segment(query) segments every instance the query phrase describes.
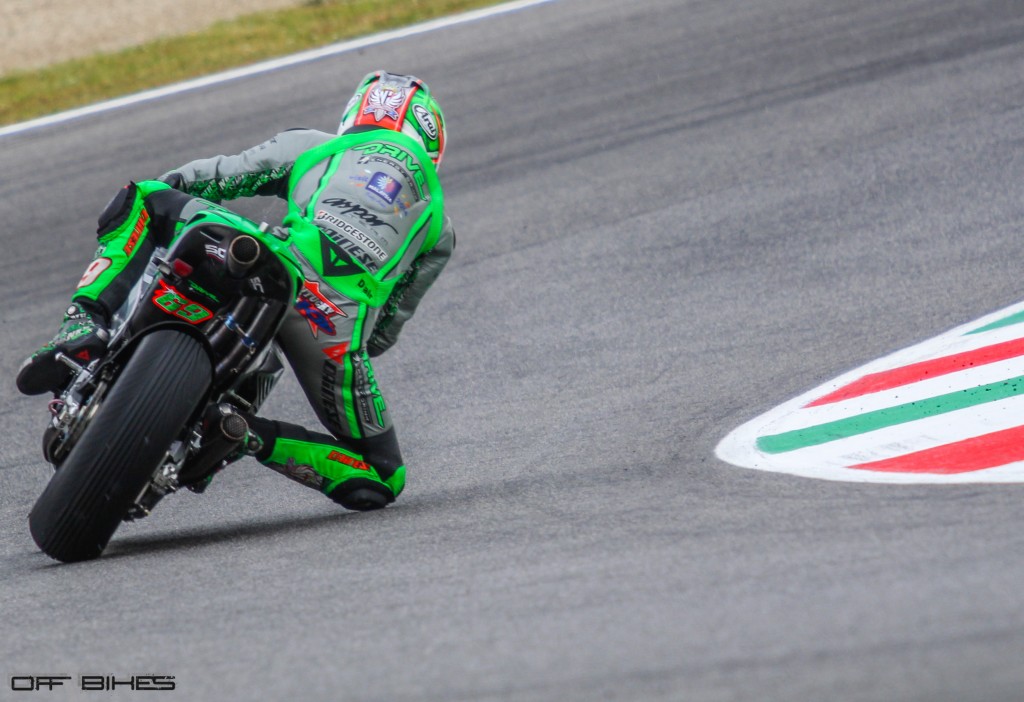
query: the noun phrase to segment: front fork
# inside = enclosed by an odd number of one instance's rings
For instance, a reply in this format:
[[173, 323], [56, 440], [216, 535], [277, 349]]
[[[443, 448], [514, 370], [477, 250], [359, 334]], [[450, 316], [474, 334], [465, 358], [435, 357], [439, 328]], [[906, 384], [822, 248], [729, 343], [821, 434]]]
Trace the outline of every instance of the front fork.
[[95, 414], [107, 392], [116, 373], [110, 365], [102, 366], [103, 358], [97, 359], [86, 365], [81, 365], [61, 352], [56, 357], [58, 361], [71, 367], [74, 372], [70, 385], [57, 397], [50, 401], [48, 407], [52, 418], [43, 436], [43, 454], [47, 461], [59, 468]]

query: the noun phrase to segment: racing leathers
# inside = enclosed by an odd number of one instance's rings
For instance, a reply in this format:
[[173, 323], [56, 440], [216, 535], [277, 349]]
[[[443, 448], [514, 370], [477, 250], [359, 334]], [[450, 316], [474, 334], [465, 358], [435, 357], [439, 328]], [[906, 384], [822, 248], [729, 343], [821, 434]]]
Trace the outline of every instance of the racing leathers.
[[330, 435], [309, 431], [299, 425], [252, 416], [250, 425], [262, 444], [255, 458], [286, 476], [317, 489], [349, 509], [373, 509], [391, 503], [404, 487], [406, 472], [387, 405], [370, 360], [390, 348], [453, 252], [455, 238], [434, 164], [416, 140], [392, 130], [355, 128], [341, 137], [310, 129], [289, 130], [239, 154], [192, 161], [154, 180], [130, 186], [131, 192], [109, 206], [100, 223], [101, 248], [74, 298], [107, 316], [120, 305], [154, 246], [167, 246], [177, 231], [201, 210], [238, 197], [275, 195], [288, 201], [282, 230], [307, 279], [276, 338], [312, 407]]

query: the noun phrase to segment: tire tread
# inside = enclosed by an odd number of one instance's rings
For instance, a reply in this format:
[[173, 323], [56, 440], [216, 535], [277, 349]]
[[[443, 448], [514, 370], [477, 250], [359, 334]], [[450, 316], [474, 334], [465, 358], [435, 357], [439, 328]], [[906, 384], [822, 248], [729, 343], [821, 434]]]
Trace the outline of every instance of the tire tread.
[[187, 334], [171, 330], [160, 330], [144, 338], [80, 439], [37, 501], [30, 514], [30, 530], [39, 548], [56, 560], [68, 562], [90, 559], [100, 555], [135, 499], [158, 467], [168, 448], [208, 391], [212, 375], [211, 363], [201, 343]]

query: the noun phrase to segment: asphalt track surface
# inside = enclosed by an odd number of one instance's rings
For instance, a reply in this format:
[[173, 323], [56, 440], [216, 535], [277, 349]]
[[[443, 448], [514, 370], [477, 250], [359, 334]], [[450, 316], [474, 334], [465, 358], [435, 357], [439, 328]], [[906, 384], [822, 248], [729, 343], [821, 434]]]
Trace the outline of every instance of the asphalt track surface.
[[[0, 699], [84, 699], [89, 693], [12, 693], [11, 675], [174, 675], [177, 691], [94, 696], [202, 700], [1017, 700], [1024, 696], [1023, 489], [1018, 485], [893, 486], [828, 482], [736, 468], [714, 458], [715, 444], [734, 426], [842, 372], [1024, 298], [1021, 227], [1024, 196], [1024, 13], [1018, 0], [764, 0], [562, 0], [524, 11], [3, 139], [0, 149], [3, 422], [0, 450]], [[95, 243], [90, 234], [96, 212], [126, 179], [151, 177], [195, 156], [236, 151], [290, 126], [333, 127], [348, 86], [377, 65], [419, 74], [444, 101], [453, 139], [443, 174], [458, 232], [457, 254], [395, 349], [376, 364], [411, 469], [407, 492], [385, 512], [356, 515], [248, 460], [221, 474], [207, 494], [169, 497], [148, 520], [121, 527], [102, 560], [69, 566], [57, 565], [34, 549], [25, 517], [49, 475], [38, 448], [45, 402], [16, 395], [12, 379], [23, 356], [49, 336]], [[315, 423], [289, 375], [266, 410], [269, 415]], [[274, 217], [273, 202], [247, 203], [247, 215]]]

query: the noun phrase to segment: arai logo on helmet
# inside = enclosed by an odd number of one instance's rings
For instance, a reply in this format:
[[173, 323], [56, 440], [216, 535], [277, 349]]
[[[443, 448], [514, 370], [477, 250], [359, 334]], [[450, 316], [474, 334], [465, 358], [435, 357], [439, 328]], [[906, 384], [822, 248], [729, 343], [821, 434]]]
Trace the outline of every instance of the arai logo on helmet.
[[414, 116], [417, 122], [428, 136], [430, 140], [436, 140], [438, 137], [438, 128], [433, 116], [426, 108], [416, 103], [412, 108]]

